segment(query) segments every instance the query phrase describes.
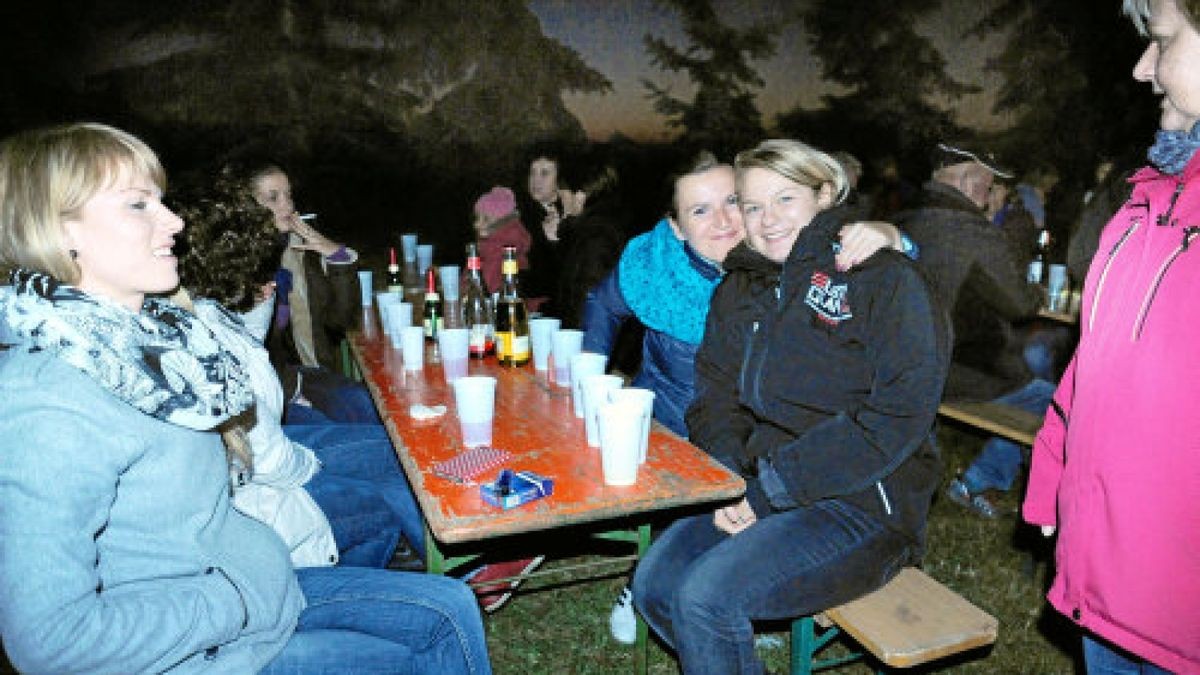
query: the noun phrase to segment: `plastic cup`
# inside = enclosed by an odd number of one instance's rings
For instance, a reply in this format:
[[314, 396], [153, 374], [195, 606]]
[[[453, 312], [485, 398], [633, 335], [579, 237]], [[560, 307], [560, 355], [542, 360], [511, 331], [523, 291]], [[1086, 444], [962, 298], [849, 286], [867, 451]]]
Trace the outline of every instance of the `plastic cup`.
[[600, 443], [598, 433], [596, 411], [601, 404], [609, 403], [609, 393], [614, 390], [619, 390], [623, 385], [623, 380], [619, 376], [611, 375], [591, 375], [584, 378], [581, 383], [587, 444], [593, 447], [599, 447]]
[[555, 331], [559, 331], [561, 320], [554, 318], [534, 318], [529, 321], [532, 353], [535, 370], [540, 371], [547, 371], [549, 367], [549, 357], [552, 352]]
[[360, 287], [360, 303], [362, 307], [370, 307], [372, 303], [373, 283], [373, 272], [370, 270], [357, 270]]
[[438, 342], [443, 371], [447, 381], [452, 382], [467, 375], [468, 367], [468, 356], [469, 330], [464, 328], [444, 328], [438, 332]]
[[418, 235], [414, 233], [409, 233], [401, 235], [402, 251], [404, 260], [409, 261], [415, 261], [417, 258], [417, 245]]
[[655, 393], [649, 389], [639, 388], [624, 388], [613, 390], [608, 392], [609, 401], [613, 403], [624, 402], [631, 402], [640, 406], [643, 429], [641, 435], [639, 453], [639, 464], [644, 463], [647, 457], [648, 443], [648, 436], [653, 417], [653, 404], [655, 397]]
[[433, 260], [433, 252], [434, 248], [432, 244], [417, 244], [416, 251], [418, 264], [417, 268], [423, 278], [427, 269], [432, 266]]
[[582, 400], [582, 380], [591, 375], [603, 375], [608, 360], [605, 355], [588, 352], [581, 352], [571, 357], [570, 378], [574, 414], [578, 418], [584, 418], [584, 412]]
[[466, 376], [453, 381], [455, 401], [463, 438], [463, 442], [466, 447], [491, 446], [495, 403], [496, 378], [486, 376]]
[[1063, 301], [1068, 297], [1065, 292], [1067, 287], [1067, 270], [1065, 265], [1061, 264], [1053, 264], [1049, 266], [1048, 275], [1048, 303], [1047, 308], [1053, 312], [1059, 312], [1063, 311], [1067, 303]]
[[639, 437], [642, 429], [640, 407], [637, 403], [624, 401], [616, 403], [606, 403], [599, 406], [597, 413], [603, 480], [606, 485], [615, 486], [624, 486], [633, 485], [636, 481], [638, 469]]
[[389, 307], [395, 304], [402, 302], [402, 296], [399, 292], [380, 291], [375, 293], [376, 307], [379, 313], [380, 321], [385, 335], [391, 335], [393, 330], [392, 318], [389, 314]]
[[447, 301], [455, 301], [460, 297], [459, 274], [459, 267], [455, 265], [438, 266], [438, 272], [442, 290], [441, 297]]
[[405, 326], [398, 331], [400, 336], [402, 355], [405, 370], [412, 371], [418, 371], [423, 369], [424, 359], [424, 328], [420, 326]]
[[390, 326], [390, 335], [393, 341], [393, 345], [398, 348], [402, 345], [399, 341], [401, 330], [412, 325], [412, 316], [413, 308], [411, 303], [392, 301], [383, 309], [387, 318], [387, 325], [385, 329]]
[[557, 385], [563, 387], [570, 386], [570, 374], [571, 358], [580, 352], [583, 336], [583, 331], [572, 329], [560, 329], [553, 334], [552, 345], [552, 353], [554, 357], [554, 380]]

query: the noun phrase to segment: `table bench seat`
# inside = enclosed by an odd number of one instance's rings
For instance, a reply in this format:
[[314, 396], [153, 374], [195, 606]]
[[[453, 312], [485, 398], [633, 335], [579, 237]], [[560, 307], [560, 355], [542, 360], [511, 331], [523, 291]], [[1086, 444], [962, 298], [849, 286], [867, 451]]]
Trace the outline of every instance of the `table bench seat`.
[[813, 624], [829, 625], [850, 637], [882, 664], [895, 668], [907, 668], [994, 643], [998, 633], [998, 620], [917, 568], [905, 568], [885, 586], [863, 597], [826, 611], [821, 616], [800, 618], [792, 625], [792, 675], [803, 675], [859, 658], [862, 653], [818, 663], [813, 657], [837, 634], [831, 630], [820, 636], [815, 635]]
[[1009, 439], [1026, 446], [1032, 447], [1036, 435], [1042, 424], [1043, 417], [1006, 404], [987, 401], [979, 402], [955, 402], [945, 401], [938, 408], [939, 415], [986, 431]]

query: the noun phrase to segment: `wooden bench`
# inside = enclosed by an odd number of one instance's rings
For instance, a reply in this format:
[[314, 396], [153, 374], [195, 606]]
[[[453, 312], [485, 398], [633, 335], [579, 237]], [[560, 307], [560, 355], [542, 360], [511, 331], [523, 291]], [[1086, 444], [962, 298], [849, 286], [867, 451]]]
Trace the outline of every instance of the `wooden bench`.
[[[805, 675], [863, 658], [868, 653], [885, 666], [895, 668], [907, 668], [994, 643], [998, 633], [998, 620], [916, 568], [905, 568], [885, 586], [874, 592], [813, 617], [804, 617], [793, 622], [791, 641], [791, 670], [793, 675]], [[839, 635], [848, 635], [866, 651], [817, 661], [815, 656]], [[825, 629], [818, 634], [817, 625]]]
[[1032, 447], [1036, 435], [1043, 422], [1043, 417], [1005, 404], [992, 402], [946, 402], [940, 404], [938, 411], [940, 415], [1009, 439], [1026, 446]]

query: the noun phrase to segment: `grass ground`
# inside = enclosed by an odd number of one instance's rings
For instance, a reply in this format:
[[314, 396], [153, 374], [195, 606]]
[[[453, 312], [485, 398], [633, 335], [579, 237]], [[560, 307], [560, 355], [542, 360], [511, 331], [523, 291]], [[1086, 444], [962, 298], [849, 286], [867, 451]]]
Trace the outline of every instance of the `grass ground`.
[[[931, 511], [925, 571], [1000, 620], [999, 640], [991, 649], [975, 651], [960, 659], [940, 661], [927, 669], [903, 672], [992, 673], [1044, 675], [1074, 673], [1077, 637], [1070, 624], [1048, 608], [1043, 596], [1049, 582], [1049, 544], [1017, 518], [1020, 489], [996, 499], [1005, 514], [995, 522], [979, 518], [938, 495]], [[608, 637], [607, 615], [625, 579], [619, 573], [600, 581], [571, 584], [565, 573], [530, 582], [528, 588], [538, 591], [519, 595], [485, 622], [495, 672], [499, 675], [627, 673], [632, 669], [633, 651]], [[969, 431], [945, 427], [939, 433], [948, 478], [969, 464], [983, 442], [981, 437]], [[654, 641], [650, 648], [650, 672], [656, 674], [677, 673], [676, 661]], [[787, 633], [781, 633], [785, 647], [763, 652], [769, 670], [786, 673], [788, 665]], [[547, 564], [550, 569], [591, 559], [577, 556], [557, 559]], [[864, 664], [853, 664], [836, 672], [854, 674], [873, 672]]]

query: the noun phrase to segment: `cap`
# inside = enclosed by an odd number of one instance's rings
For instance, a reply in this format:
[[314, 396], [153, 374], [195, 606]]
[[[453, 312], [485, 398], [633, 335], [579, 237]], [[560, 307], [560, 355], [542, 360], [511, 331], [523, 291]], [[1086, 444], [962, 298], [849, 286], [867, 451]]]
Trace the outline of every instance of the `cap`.
[[959, 145], [951, 145], [947, 143], [938, 143], [933, 154], [933, 164], [936, 169], [966, 162], [974, 162], [982, 166], [995, 175], [1006, 179], [1014, 177], [1011, 172], [999, 167], [998, 163], [993, 154], [989, 152], [978, 152], [967, 149]]

